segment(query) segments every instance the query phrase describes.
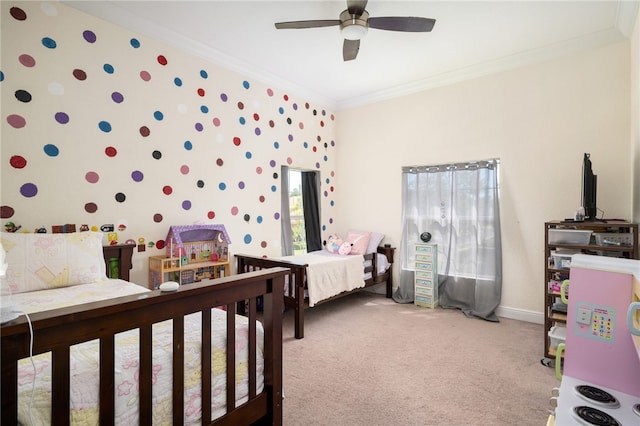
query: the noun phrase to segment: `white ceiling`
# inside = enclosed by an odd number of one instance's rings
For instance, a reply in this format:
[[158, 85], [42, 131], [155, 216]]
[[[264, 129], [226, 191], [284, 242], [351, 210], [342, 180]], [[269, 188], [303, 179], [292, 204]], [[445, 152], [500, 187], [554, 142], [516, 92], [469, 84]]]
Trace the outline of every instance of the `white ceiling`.
[[639, 1], [615, 0], [593, 1], [383, 1], [370, 0], [366, 8], [371, 16], [417, 16], [437, 19], [431, 33], [404, 33], [371, 29], [361, 43], [358, 58], [347, 63], [342, 60], [342, 40], [339, 27], [275, 30], [274, 22], [321, 19], [335, 19], [346, 6], [345, 0], [317, 1], [237, 1], [63, 1], [68, 5], [141, 34], [180, 48], [225, 67], [332, 108], [339, 109], [360, 105], [514, 67], [629, 38], [638, 12]]

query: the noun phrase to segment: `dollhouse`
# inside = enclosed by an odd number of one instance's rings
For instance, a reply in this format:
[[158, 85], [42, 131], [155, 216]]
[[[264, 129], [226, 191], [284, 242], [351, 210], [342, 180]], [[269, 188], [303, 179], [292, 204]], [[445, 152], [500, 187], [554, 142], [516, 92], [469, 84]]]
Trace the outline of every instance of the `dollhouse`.
[[154, 290], [164, 281], [175, 281], [181, 284], [187, 284], [200, 281], [204, 279], [211, 279], [229, 275], [229, 255], [228, 246], [231, 242], [224, 225], [216, 224], [212, 225], [193, 225], [171, 226], [165, 239], [166, 255], [154, 256], [149, 257], [149, 287]]

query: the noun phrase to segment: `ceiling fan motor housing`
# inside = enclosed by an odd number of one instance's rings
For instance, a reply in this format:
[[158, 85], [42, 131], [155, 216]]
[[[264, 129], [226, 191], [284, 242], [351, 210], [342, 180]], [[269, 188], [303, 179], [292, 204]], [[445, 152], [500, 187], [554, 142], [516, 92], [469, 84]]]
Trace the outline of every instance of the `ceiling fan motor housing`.
[[341, 32], [344, 38], [350, 40], [359, 40], [367, 34], [368, 30], [368, 22], [369, 15], [367, 11], [363, 11], [361, 15], [350, 14], [348, 10], [344, 10], [340, 15], [341, 24], [340, 25]]

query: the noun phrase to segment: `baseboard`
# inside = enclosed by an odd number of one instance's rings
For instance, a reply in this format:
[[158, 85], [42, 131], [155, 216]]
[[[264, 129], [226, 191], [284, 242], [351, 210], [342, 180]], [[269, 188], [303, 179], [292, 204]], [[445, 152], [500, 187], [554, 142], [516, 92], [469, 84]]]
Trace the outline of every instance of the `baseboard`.
[[534, 323], [539, 324], [544, 324], [544, 314], [541, 312], [537, 312], [507, 307], [502, 306], [498, 306], [496, 310], [496, 315], [500, 317]]
[[[502, 306], [498, 306], [495, 312], [498, 317], [506, 318], [539, 324], [544, 324], [544, 313]], [[364, 289], [363, 291], [367, 291], [378, 294], [385, 294], [385, 287], [381, 285]]]

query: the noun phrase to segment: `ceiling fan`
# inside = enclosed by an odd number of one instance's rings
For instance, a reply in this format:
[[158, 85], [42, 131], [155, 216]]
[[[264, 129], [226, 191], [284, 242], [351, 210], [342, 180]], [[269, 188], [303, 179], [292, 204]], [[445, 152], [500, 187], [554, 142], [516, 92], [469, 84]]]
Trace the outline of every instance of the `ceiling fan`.
[[392, 31], [415, 32], [430, 32], [435, 24], [435, 19], [416, 17], [370, 17], [366, 10], [367, 0], [347, 0], [347, 9], [340, 13], [339, 19], [294, 21], [290, 22], [280, 22], [275, 24], [276, 29], [298, 29], [336, 26], [340, 26], [341, 32], [344, 38], [343, 49], [343, 58], [345, 62], [355, 59], [359, 51], [360, 39], [366, 35], [369, 28]]

